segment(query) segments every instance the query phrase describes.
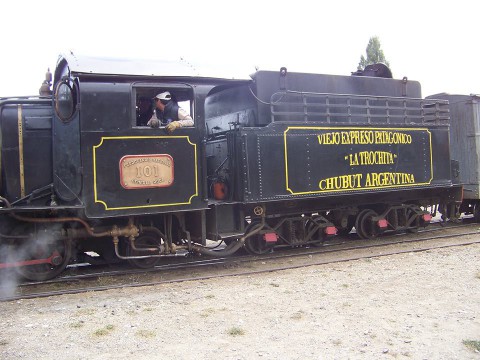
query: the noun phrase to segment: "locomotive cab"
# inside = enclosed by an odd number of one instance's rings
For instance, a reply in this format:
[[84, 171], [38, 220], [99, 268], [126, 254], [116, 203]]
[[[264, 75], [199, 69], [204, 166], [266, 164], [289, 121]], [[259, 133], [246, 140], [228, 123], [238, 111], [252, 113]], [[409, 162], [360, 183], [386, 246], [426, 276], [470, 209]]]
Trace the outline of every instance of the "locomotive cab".
[[[85, 205], [87, 217], [104, 217], [123, 216], [206, 208], [206, 203], [201, 195], [202, 183], [199, 171], [200, 164], [199, 147], [201, 136], [198, 126], [180, 128], [170, 135], [165, 130], [165, 126], [153, 129], [147, 126], [148, 116], [155, 116], [152, 99], [159, 93], [168, 90], [176, 102], [195, 118], [195, 94], [193, 86], [177, 80], [167, 80], [163, 77], [150, 78], [119, 73], [115, 76], [101, 74], [101, 69], [91, 70], [96, 66], [101, 68], [102, 63], [88, 62], [83, 64], [78, 60], [72, 63], [63, 58], [57, 68], [55, 104], [56, 114], [54, 122], [54, 159], [55, 189], [62, 200], [74, 202], [80, 199]], [[63, 119], [58, 110], [62, 101], [60, 88], [76, 90], [74, 110], [70, 118]]]

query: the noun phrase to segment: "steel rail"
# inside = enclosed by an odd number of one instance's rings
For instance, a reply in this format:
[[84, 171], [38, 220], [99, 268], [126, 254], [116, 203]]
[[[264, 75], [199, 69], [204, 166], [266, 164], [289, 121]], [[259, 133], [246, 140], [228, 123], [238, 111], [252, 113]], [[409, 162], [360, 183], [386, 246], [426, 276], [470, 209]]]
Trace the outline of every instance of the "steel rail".
[[[323, 247], [316, 248], [314, 247], [305, 247], [293, 249], [289, 245], [282, 248], [277, 248], [275, 255], [270, 254], [260, 255], [238, 255], [234, 257], [224, 257], [190, 261], [172, 264], [157, 265], [152, 268], [144, 269], [137, 269], [115, 270], [87, 273], [75, 275], [68, 275], [45, 281], [30, 282], [26, 282], [19, 284], [18, 288], [70, 282], [74, 282], [84, 280], [93, 280], [102, 277], [120, 276], [153, 273], [182, 269], [189, 269], [206, 266], [220, 264], [249, 262], [253, 259], [260, 260], [274, 260], [283, 258], [330, 253], [342, 250], [356, 250], [403, 243], [407, 243], [410, 241], [418, 241], [418, 239], [409, 240], [391, 241], [388, 239], [400, 236], [406, 236], [406, 233], [392, 234], [387, 237], [380, 237], [374, 241], [382, 240], [382, 244], [376, 244], [357, 246], [352, 246], [344, 248], [332, 250], [326, 247], [337, 247], [353, 241], [357, 242], [366, 240], [343, 240], [337, 243], [325, 243]], [[419, 233], [428, 233], [446, 229], [443, 227], [437, 228], [428, 228], [425, 230], [419, 230]], [[471, 224], [461, 224], [447, 227], [450, 229], [466, 226], [471, 226]], [[443, 223], [431, 223], [434, 225]]]
[[[478, 235], [480, 230], [472, 231], [453, 234], [443, 234], [436, 236], [422, 238], [410, 239], [400, 241], [354, 247], [350, 247], [338, 249], [329, 249], [326, 251], [313, 251], [275, 257], [271, 256], [253, 258], [237, 260], [229, 258], [228, 263], [270, 261], [277, 260], [280, 258], [287, 259], [293, 256], [300, 257], [302, 256], [310, 258], [308, 264], [293, 264], [285, 266], [278, 266], [266, 269], [219, 273], [207, 275], [188, 277], [183, 277], [153, 281], [124, 284], [126, 283], [100, 286], [85, 287], [73, 289], [51, 291], [17, 295], [2, 297], [0, 301], [10, 301], [22, 299], [28, 299], [70, 294], [74, 294], [92, 291], [102, 291], [123, 288], [130, 288], [146, 286], [153, 286], [165, 284], [170, 284], [188, 281], [198, 281], [225, 277], [253, 275], [295, 269], [306, 267], [323, 265], [337, 263], [402, 254], [407, 253], [413, 253], [445, 248], [471, 245], [480, 243], [480, 239], [467, 241], [459, 243], [413, 248], [391, 251], [383, 251], [379, 253], [366, 255], [356, 254], [342, 258], [328, 259], [321, 259], [317, 261], [311, 261], [310, 256], [329, 253], [339, 253], [362, 249], [369, 249], [387, 247], [394, 245], [423, 242], [434, 240], [459, 237], [461, 236]], [[193, 267], [210, 265], [225, 264], [225, 262], [218, 261], [207, 264], [197, 264]]]

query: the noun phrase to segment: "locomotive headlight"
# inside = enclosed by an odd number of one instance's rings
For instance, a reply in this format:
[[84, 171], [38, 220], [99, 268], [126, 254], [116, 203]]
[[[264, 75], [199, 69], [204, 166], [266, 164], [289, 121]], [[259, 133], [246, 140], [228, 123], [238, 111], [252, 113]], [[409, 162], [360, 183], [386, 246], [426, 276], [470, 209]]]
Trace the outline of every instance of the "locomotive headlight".
[[73, 91], [71, 86], [66, 82], [61, 82], [57, 87], [55, 93], [55, 110], [58, 117], [63, 121], [68, 121], [73, 115], [75, 111], [75, 104]]

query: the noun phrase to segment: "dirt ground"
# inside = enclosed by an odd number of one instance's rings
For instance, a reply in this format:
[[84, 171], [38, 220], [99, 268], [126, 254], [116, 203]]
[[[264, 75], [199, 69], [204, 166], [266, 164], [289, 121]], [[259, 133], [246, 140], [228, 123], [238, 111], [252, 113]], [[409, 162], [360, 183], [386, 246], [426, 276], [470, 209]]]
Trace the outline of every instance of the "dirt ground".
[[290, 359], [480, 359], [480, 354], [468, 346], [468, 341], [480, 341], [480, 245], [466, 246], [325, 265], [252, 276], [242, 276], [148, 287], [53, 297], [34, 300], [24, 300], [0, 303], [2, 318], [0, 329], [0, 359]]

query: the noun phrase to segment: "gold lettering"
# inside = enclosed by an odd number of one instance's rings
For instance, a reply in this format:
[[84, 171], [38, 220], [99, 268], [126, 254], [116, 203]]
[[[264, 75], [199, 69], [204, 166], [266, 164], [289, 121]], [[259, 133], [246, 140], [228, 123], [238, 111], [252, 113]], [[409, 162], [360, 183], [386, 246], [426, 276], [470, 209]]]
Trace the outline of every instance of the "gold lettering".
[[393, 173], [386, 172], [382, 173], [370, 173], [366, 174], [365, 187], [381, 187], [398, 185], [415, 184], [415, 179], [413, 174], [405, 173]]
[[350, 166], [355, 166], [359, 165], [358, 154], [349, 154], [350, 164]]
[[319, 187], [321, 191], [328, 190], [347, 190], [357, 188], [361, 188], [362, 174], [353, 174], [351, 175], [344, 175], [323, 179], [319, 183]]
[[387, 165], [394, 164], [395, 155], [389, 152], [379, 151], [366, 151], [357, 153], [350, 154], [344, 159], [349, 161], [349, 166], [370, 165]]
[[375, 134], [375, 143], [378, 144], [411, 144], [412, 142], [412, 136], [408, 134], [396, 132], [386, 131], [376, 131]]
[[328, 145], [336, 145], [340, 144], [340, 133], [336, 132], [333, 132], [329, 133], [324, 133], [318, 136], [317, 135], [319, 144]]
[[341, 144], [346, 145], [354, 145], [385, 144], [412, 144], [412, 136], [409, 134], [393, 131], [352, 130], [348, 131], [323, 133], [317, 136], [319, 144], [324, 145], [337, 145]]

